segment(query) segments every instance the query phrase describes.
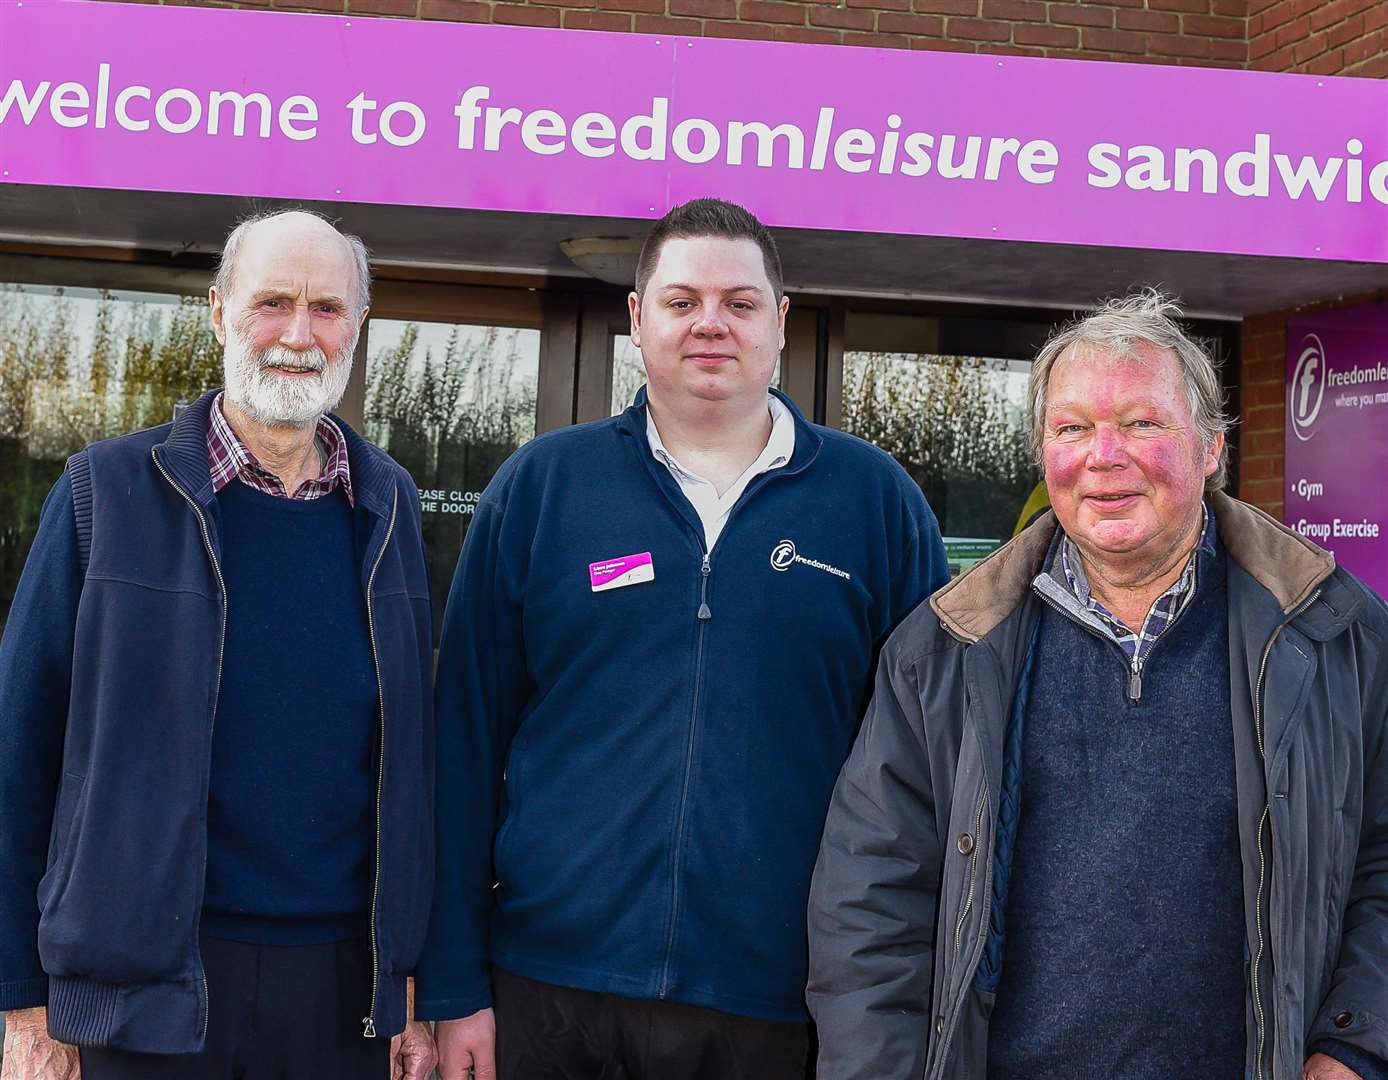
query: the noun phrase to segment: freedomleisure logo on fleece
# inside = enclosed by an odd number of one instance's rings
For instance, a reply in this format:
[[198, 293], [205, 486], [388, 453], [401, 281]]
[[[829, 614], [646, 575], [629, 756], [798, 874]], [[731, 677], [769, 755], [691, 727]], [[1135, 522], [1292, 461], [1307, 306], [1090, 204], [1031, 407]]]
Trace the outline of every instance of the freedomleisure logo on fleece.
[[776, 571], [787, 572], [796, 562], [834, 575], [846, 580], [851, 580], [851, 574], [829, 564], [799, 555], [793, 541], [787, 539], [781, 541], [773, 548], [770, 558], [770, 564]]

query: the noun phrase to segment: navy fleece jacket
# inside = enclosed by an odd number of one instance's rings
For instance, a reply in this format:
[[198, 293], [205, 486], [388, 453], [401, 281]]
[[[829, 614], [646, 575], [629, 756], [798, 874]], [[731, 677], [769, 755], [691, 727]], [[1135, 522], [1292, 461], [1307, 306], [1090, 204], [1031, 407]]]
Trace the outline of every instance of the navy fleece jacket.
[[[938, 526], [919, 489], [890, 457], [858, 439], [796, 419], [796, 451], [787, 466], [755, 478], [741, 497], [710, 557], [697, 514], [648, 447], [643, 395], [619, 417], [548, 434], [514, 454], [489, 485], [470, 528], [445, 615], [437, 675], [439, 865], [430, 931], [417, 979], [417, 1015], [431, 1020], [464, 1016], [490, 1003], [489, 965], [548, 982], [647, 999], [666, 999], [771, 1019], [805, 1020], [806, 899], [828, 799], [865, 705], [878, 646], [896, 623], [948, 577]], [[654, 579], [604, 591], [591, 589], [590, 563], [650, 553]]]

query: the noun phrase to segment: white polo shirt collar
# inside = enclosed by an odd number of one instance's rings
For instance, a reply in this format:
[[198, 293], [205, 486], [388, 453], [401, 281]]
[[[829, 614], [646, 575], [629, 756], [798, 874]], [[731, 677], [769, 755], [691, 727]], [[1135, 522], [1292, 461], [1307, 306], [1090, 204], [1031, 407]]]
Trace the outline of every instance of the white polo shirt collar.
[[699, 516], [704, 530], [706, 552], [711, 553], [726, 524], [730, 511], [750, 482], [761, 474], [783, 467], [790, 462], [795, 448], [794, 418], [790, 410], [773, 394], [768, 394], [768, 408], [772, 421], [772, 428], [767, 444], [759, 456], [720, 497], [713, 483], [682, 466], [665, 448], [648, 406], [646, 432], [651, 450], [656, 459], [666, 466]]

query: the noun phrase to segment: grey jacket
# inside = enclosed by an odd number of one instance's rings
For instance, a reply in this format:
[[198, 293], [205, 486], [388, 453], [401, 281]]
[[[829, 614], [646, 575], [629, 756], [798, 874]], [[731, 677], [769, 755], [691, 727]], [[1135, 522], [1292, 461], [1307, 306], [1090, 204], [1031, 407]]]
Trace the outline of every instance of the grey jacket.
[[[810, 895], [808, 1004], [820, 1031], [820, 1080], [984, 1078], [992, 997], [974, 983], [988, 931], [1005, 726], [1040, 603], [1032, 590], [1057, 524], [1049, 515], [940, 591], [901, 624], [883, 649], [873, 701], [834, 792]], [[1220, 494], [1210, 499], [1228, 557], [1231, 692], [1247, 935], [1247, 1075], [1254, 1080], [1299, 1080], [1306, 1047], [1325, 1037], [1388, 1058], [1388, 607], [1328, 555], [1257, 509]]]

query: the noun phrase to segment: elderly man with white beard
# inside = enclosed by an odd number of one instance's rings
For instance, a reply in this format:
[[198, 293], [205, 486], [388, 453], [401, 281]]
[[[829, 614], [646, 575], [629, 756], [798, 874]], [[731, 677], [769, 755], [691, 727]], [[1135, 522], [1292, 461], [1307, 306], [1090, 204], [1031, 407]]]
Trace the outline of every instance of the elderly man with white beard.
[[369, 301], [368, 259], [362, 243], [308, 212], [263, 214], [231, 231], [210, 296], [212, 326], [224, 348], [226, 388], [209, 392], [165, 426], [94, 444], [72, 458], [48, 498], [0, 646], [0, 1007], [8, 1019], [2, 1080], [164, 1080], [427, 1077], [435, 1055], [426, 1026], [408, 1022], [407, 985], [424, 932], [432, 879], [431, 614], [415, 484], [402, 468], [335, 417]]

